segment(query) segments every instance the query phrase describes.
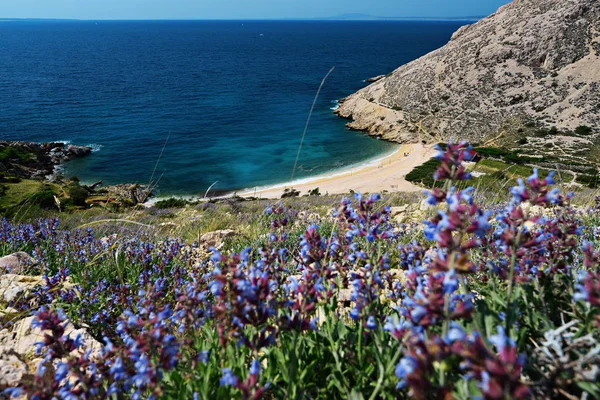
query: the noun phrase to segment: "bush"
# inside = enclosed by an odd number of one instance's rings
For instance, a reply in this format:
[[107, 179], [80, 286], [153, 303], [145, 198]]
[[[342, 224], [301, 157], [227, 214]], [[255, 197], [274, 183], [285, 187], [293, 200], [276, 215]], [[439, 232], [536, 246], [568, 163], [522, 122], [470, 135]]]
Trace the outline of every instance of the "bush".
[[433, 175], [437, 170], [441, 164], [440, 161], [435, 158], [431, 158], [431, 159], [419, 166], [415, 168], [409, 173], [406, 175], [405, 179], [410, 182], [415, 183], [421, 184], [427, 187], [433, 187], [436, 183], [435, 179], [434, 181]]
[[281, 196], [281, 198], [289, 198], [298, 197], [300, 194], [301, 193], [297, 190], [293, 188], [285, 188], [283, 193]]
[[592, 133], [592, 128], [588, 126], [584, 125], [581, 125], [577, 127], [574, 132], [578, 135], [584, 136], [588, 135]]
[[19, 150], [13, 147], [5, 147], [0, 150], [0, 161], [11, 160], [32, 160], [36, 156], [30, 153]]
[[71, 201], [73, 205], [83, 207], [81, 206], [86, 206], [86, 201], [89, 195], [89, 193], [87, 189], [83, 187], [77, 182], [73, 182], [68, 186], [67, 192]]
[[189, 202], [183, 199], [177, 198], [173, 198], [172, 196], [172, 198], [161, 200], [155, 203], [154, 207], [160, 209], [176, 208], [180, 208], [184, 207], [189, 204]]
[[600, 176], [596, 171], [596, 174], [591, 175], [587, 175], [579, 174], [577, 175], [576, 182], [577, 182], [593, 189], [598, 188], [600, 185]]
[[541, 160], [535, 158], [523, 156], [519, 155], [518, 151], [514, 151], [505, 149], [489, 147], [479, 147], [474, 150], [480, 155], [486, 157], [500, 158], [500, 159], [516, 164], [524, 164], [532, 162], [538, 162]]
[[35, 193], [28, 199], [30, 203], [38, 206], [43, 209], [54, 209], [57, 207], [55, 197], [56, 193], [53, 190], [49, 185], [41, 185], [40, 190]]
[[308, 190], [308, 195], [311, 196], [320, 196], [321, 194], [318, 187], [314, 189], [313, 189], [309, 191]]

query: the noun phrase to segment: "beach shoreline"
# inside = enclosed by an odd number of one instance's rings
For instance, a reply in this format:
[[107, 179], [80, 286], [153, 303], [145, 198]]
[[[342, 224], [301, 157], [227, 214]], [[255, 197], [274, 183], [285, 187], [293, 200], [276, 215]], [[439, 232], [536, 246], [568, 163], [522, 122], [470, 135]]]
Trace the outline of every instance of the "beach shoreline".
[[346, 168], [332, 173], [319, 175], [284, 183], [248, 189], [235, 193], [238, 196], [247, 198], [251, 197], [260, 198], [280, 198], [286, 188], [294, 189], [300, 191], [300, 195], [304, 195], [317, 187], [322, 195], [345, 194], [351, 191], [367, 193], [372, 193], [385, 191], [390, 192], [414, 192], [422, 190], [422, 188], [407, 181], [405, 177], [411, 170], [427, 161], [436, 152], [432, 147], [419, 144], [403, 144], [395, 151], [382, 157], [367, 161], [359, 165]]
[[160, 196], [149, 199], [145, 204], [151, 206], [159, 201], [174, 197], [190, 201], [198, 201], [214, 199], [223, 199], [237, 196], [245, 198], [274, 199], [279, 199], [287, 187], [300, 191], [300, 196], [308, 194], [308, 191], [318, 188], [321, 195], [331, 195], [346, 194], [351, 191], [367, 193], [384, 192], [416, 192], [423, 189], [405, 180], [405, 176], [413, 169], [433, 157], [435, 151], [432, 146], [427, 146], [420, 144], [402, 144], [393, 152], [366, 161], [362, 163], [314, 176], [298, 179], [291, 182], [286, 182], [235, 191], [219, 196], [207, 196], [205, 199], [203, 195]]

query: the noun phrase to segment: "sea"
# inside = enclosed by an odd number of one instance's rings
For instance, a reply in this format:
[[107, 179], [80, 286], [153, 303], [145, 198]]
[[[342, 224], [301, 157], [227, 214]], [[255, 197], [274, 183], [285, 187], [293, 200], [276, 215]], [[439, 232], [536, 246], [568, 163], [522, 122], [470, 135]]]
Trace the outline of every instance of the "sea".
[[325, 174], [374, 159], [394, 150], [394, 145], [348, 129], [344, 120], [334, 115], [338, 100], [364, 87], [368, 78], [387, 73], [445, 44], [465, 21], [26, 21], [0, 21], [0, 139], [32, 141], [60, 141], [94, 147], [93, 155], [67, 163], [64, 172], [65, 177], [77, 176], [86, 184], [102, 180], [106, 184], [131, 183], [151, 184], [159, 196], [202, 196], [210, 186], [212, 193], [223, 193], [287, 182], [291, 177], [309, 112], [321, 81], [331, 68], [336, 67], [323, 86], [307, 130], [294, 175], [298, 179]]

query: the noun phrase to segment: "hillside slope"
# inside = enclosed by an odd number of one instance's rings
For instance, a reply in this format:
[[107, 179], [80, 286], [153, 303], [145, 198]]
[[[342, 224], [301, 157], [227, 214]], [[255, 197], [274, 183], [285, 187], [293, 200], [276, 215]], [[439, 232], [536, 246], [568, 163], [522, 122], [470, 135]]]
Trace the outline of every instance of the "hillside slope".
[[516, 117], [521, 121], [534, 121], [543, 126], [555, 126], [560, 129], [573, 130], [579, 126], [586, 125], [596, 129], [600, 128], [600, 2], [596, 0], [515, 0], [492, 15], [474, 24], [459, 28], [447, 45], [397, 69], [393, 73], [343, 100], [337, 112], [340, 116], [351, 119], [349, 127], [397, 142], [436, 141], [461, 138], [477, 141], [496, 136], [507, 119]]

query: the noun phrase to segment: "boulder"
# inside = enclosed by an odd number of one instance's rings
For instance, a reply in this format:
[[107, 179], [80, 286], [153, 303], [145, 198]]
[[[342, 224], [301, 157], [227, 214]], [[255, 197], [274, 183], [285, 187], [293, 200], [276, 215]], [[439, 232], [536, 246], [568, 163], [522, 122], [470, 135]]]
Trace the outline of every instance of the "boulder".
[[10, 141], [0, 140], [0, 151], [5, 151], [9, 155], [0, 161], [0, 170], [6, 173], [19, 178], [37, 178], [52, 177], [57, 173], [57, 169], [61, 164], [72, 159], [89, 155], [92, 150], [90, 147], [82, 146], [67, 146], [63, 143], [43, 143]]
[[17, 387], [29, 373], [27, 365], [10, 346], [0, 346], [0, 391], [1, 391], [10, 387]]
[[338, 299], [338, 302], [348, 302], [352, 301], [353, 289], [345, 288], [343, 288], [339, 290], [337, 301]]
[[0, 258], [0, 273], [17, 274], [21, 274], [26, 268], [37, 264], [37, 260], [36, 260], [28, 254], [24, 252], [17, 252]]
[[205, 234], [200, 237], [200, 245], [204, 247], [209, 248], [213, 247], [219, 250], [223, 246], [226, 240], [230, 238], [234, 237], [238, 234], [233, 230], [228, 229], [226, 230], [219, 230], [211, 232]]
[[73, 158], [77, 158], [86, 156], [92, 153], [92, 148], [87, 146], [83, 146], [69, 145], [67, 148], [67, 153], [66, 158], [70, 159]]
[[[44, 340], [44, 331], [33, 326], [34, 316], [30, 316], [16, 322], [11, 328], [0, 331], [0, 346], [9, 346], [20, 357], [24, 360], [36, 358], [36, 348], [35, 344]], [[91, 351], [91, 355], [98, 354], [102, 348], [102, 344], [96, 340], [84, 329], [77, 329], [69, 322], [65, 327], [65, 334], [73, 338], [80, 336], [82, 340], [83, 346], [79, 349], [84, 352]]]
[[108, 186], [103, 189], [105, 190], [108, 198], [116, 200], [121, 203], [133, 206], [144, 203], [150, 198], [152, 192], [146, 185], [134, 184], [118, 184], [120, 185]]
[[380, 75], [366, 79], [366, 82], [371, 83], [377, 82], [378, 81], [386, 77], [384, 76], [386, 75]]
[[43, 278], [40, 276], [29, 276], [10, 274], [0, 275], [0, 302], [4, 302], [8, 303], [20, 297], [25, 297], [32, 292], [35, 287], [43, 283]]
[[395, 217], [401, 215], [405, 215], [409, 210], [409, 206], [407, 205], [401, 205], [403, 206], [391, 207], [390, 209], [390, 213], [392, 217]]

